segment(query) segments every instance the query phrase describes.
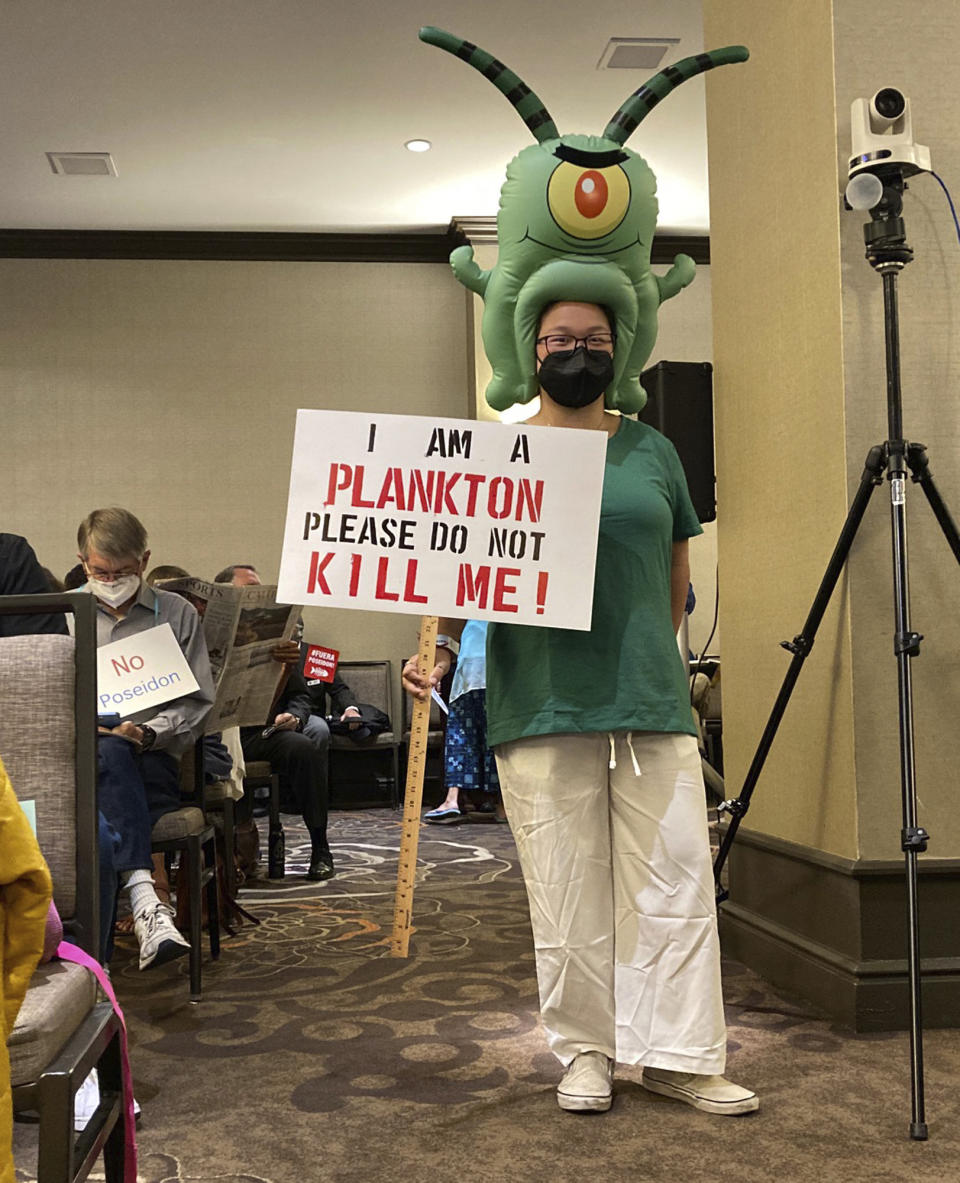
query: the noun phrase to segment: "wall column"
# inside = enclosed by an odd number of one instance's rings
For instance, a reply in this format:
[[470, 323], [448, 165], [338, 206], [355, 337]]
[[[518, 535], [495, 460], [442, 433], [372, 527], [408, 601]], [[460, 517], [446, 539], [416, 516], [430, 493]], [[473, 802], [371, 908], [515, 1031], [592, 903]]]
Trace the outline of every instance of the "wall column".
[[[960, 176], [959, 117], [951, 80], [960, 32], [936, 0], [923, 0], [904, 10], [890, 0], [812, 0], [802, 5], [758, 5], [751, 0], [704, 0], [705, 45], [747, 44], [752, 60], [713, 72], [707, 79], [723, 675], [724, 743], [728, 795], [737, 794], [790, 659], [777, 644], [801, 631], [871, 447], [886, 438], [882, 286], [863, 256], [863, 214], [842, 209], [850, 135], [850, 102], [893, 84], [912, 97], [915, 131], [945, 175]], [[906, 949], [888, 485], [876, 492], [794, 695], [730, 862], [731, 899], [721, 914], [727, 951], [859, 1030], [906, 1025]], [[918, 487], [908, 489], [913, 627], [927, 638], [913, 663], [920, 819], [933, 838], [921, 863], [921, 908], [927, 1025], [960, 1024], [960, 928], [953, 919], [960, 878], [960, 819], [951, 723], [960, 709], [960, 574]], [[947, 502], [960, 514], [960, 354], [955, 312], [960, 308], [960, 282], [951, 218], [932, 178], [919, 177], [905, 198], [908, 239], [917, 255], [900, 279], [905, 435], [931, 444], [931, 468]]]

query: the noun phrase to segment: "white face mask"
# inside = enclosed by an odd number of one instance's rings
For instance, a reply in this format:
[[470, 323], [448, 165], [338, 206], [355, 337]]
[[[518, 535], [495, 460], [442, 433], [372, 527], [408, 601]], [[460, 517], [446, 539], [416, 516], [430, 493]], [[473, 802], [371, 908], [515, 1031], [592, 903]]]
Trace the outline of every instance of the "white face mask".
[[139, 575], [127, 575], [110, 582], [105, 582], [92, 578], [88, 578], [88, 585], [93, 594], [99, 599], [111, 607], [116, 607], [133, 597], [139, 589], [141, 580]]

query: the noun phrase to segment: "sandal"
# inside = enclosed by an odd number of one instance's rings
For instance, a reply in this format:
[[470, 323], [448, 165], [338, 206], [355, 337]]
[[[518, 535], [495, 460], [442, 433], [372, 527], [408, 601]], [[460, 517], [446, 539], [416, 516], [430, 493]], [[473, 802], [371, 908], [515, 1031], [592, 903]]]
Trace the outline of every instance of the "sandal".
[[464, 818], [459, 808], [445, 808], [439, 807], [426, 813], [422, 819], [428, 824], [454, 824], [459, 822]]

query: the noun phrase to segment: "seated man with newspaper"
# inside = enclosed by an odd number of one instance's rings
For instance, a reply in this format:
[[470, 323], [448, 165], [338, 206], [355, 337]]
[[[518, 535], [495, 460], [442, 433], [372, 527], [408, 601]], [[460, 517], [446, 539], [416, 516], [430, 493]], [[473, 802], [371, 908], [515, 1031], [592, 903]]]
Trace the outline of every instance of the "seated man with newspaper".
[[92, 511], [78, 529], [79, 556], [88, 582], [79, 589], [97, 597], [98, 693], [98, 786], [100, 810], [121, 839], [114, 859], [122, 889], [128, 890], [140, 952], [139, 966], [142, 971], [188, 953], [189, 945], [174, 925], [172, 909], [158, 899], [151, 876], [151, 829], [160, 816], [180, 807], [179, 757], [201, 733], [214, 699], [214, 687], [201, 625], [195, 609], [181, 596], [147, 586], [142, 579], [149, 560], [146, 531], [135, 515], [119, 507]]

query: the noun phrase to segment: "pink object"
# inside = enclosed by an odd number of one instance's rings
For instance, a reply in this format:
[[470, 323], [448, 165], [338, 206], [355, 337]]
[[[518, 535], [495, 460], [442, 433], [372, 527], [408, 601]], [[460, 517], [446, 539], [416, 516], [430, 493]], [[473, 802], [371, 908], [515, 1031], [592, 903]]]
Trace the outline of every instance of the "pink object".
[[133, 1091], [128, 1052], [127, 1031], [122, 1011], [117, 1000], [109, 977], [102, 966], [82, 949], [68, 942], [61, 941], [55, 953], [61, 959], [81, 965], [94, 974], [111, 1003], [120, 1023], [121, 1058], [122, 1070], [123, 1102], [125, 1118], [124, 1169], [123, 1175], [124, 1183], [137, 1183], [137, 1154]]
[[51, 899], [45, 924], [43, 951], [41, 958], [42, 965], [48, 962], [57, 954], [58, 947], [63, 940], [63, 926], [54, 902]]

